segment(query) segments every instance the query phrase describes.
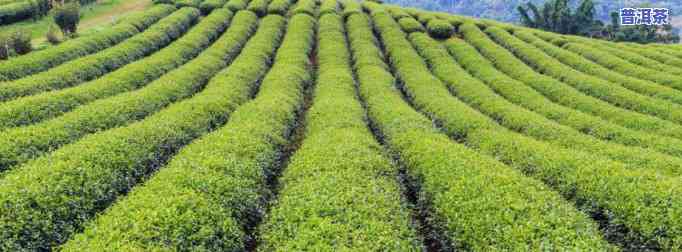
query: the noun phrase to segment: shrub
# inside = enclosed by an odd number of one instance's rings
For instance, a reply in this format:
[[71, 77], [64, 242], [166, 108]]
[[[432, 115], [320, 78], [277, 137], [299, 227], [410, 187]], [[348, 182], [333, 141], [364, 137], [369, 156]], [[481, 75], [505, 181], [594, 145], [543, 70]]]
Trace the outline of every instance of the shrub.
[[[276, 61], [263, 80], [259, 91], [255, 98], [234, 110], [228, 123], [185, 147], [169, 163], [149, 180], [115, 205], [64, 246], [65, 250], [81, 249], [98, 251], [109, 247], [145, 250], [151, 247], [170, 247], [182, 251], [245, 251], [245, 240], [252, 240], [244, 228], [253, 225], [252, 221], [263, 211], [262, 199], [269, 193], [266, 183], [266, 176], [275, 168], [281, 145], [289, 140], [282, 137], [296, 124], [295, 116], [303, 101], [303, 89], [311, 77], [307, 63], [314, 33], [314, 20], [309, 17], [295, 17], [290, 20], [286, 35], [276, 56], [287, 60]], [[275, 48], [271, 46], [267, 52], [253, 43], [264, 45], [277, 41], [274, 36], [268, 36], [267, 41], [257, 34], [248, 44], [238, 59], [230, 67], [234, 71], [245, 75], [224, 73], [214, 78], [216, 89], [237, 82], [257, 82], [266, 71]], [[265, 19], [261, 27], [275, 25]], [[159, 198], [163, 201], [163, 207], [159, 207]], [[194, 230], [202, 230], [199, 234]]]
[[[141, 89], [121, 95], [95, 101], [54, 119], [25, 127], [19, 127], [0, 133], [14, 136], [11, 144], [6, 146], [0, 146], [0, 170], [5, 170], [16, 164], [29, 160], [32, 155], [40, 156], [55, 149], [55, 147], [74, 141], [98, 129], [102, 130], [128, 123], [130, 121], [144, 116], [166, 105], [179, 97], [184, 97], [193, 93], [192, 87], [203, 84], [183, 78], [185, 86], [178, 87], [168, 84], [164, 87], [169, 78], [177, 78], [178, 72], [183, 72], [177, 69], [148, 85], [145, 89]], [[165, 44], [170, 43], [173, 39], [166, 37], [162, 40], [160, 36], [171, 34], [181, 35], [189, 26], [198, 16], [198, 9], [188, 8], [179, 11], [160, 22], [157, 28], [150, 28], [148, 35], [144, 33], [138, 38], [126, 45], [114, 48], [118, 53], [132, 57], [140, 57], [146, 54], [144, 50], [154, 51], [159, 46], [150, 46], [144, 43], [153, 43]], [[67, 69], [91, 67], [106, 67], [102, 64], [86, 64], [77, 62]], [[196, 74], [185, 78], [204, 78], [204, 75]], [[110, 105], [117, 102], [121, 104], [128, 104], [125, 107]], [[146, 100], [145, 106], [141, 106], [139, 99]], [[49, 134], [40, 134], [41, 130], [48, 130]], [[24, 153], [31, 148], [31, 154]], [[177, 32], [168, 32], [175, 29]], [[25, 146], [34, 146], [26, 149]]]
[[[403, 99], [400, 91], [396, 87], [396, 81], [386, 68], [370, 65], [356, 66], [361, 94], [367, 104], [369, 118], [377, 127], [379, 134], [383, 135], [390, 150], [398, 154], [405, 165], [408, 174], [420, 188], [419, 205], [432, 206], [431, 224], [444, 230], [444, 234], [455, 244], [474, 251], [503, 250], [534, 250], [548, 246], [559, 250], [606, 249], [610, 246], [601, 238], [597, 225], [554, 192], [536, 180], [530, 178], [488, 156], [482, 155], [438, 132], [433, 126], [433, 122], [412, 108]], [[374, 23], [386, 48], [386, 53], [400, 77], [411, 76], [402, 82], [412, 91], [416, 89], [433, 94], [432, 89], [445, 90], [446, 95], [424, 97], [420, 94], [423, 100], [432, 105], [453, 99], [439, 80], [430, 75], [427, 67], [415, 53], [391, 17], [387, 15], [373, 13]], [[373, 42], [374, 38], [368, 20], [361, 15], [353, 15], [348, 21], [351, 44], [356, 58], [369, 57], [381, 60], [380, 50]], [[453, 132], [455, 125], [450, 125], [446, 127], [452, 137], [459, 135]], [[450, 107], [440, 107], [440, 111], [449, 111]], [[550, 229], [537, 229], [546, 225], [554, 227]], [[515, 232], [496, 232], [501, 229], [510, 230]], [[509, 202], [519, 207], [509, 208]], [[456, 114], [462, 118], [469, 118], [463, 114]], [[456, 128], [460, 132], [464, 132], [464, 128]], [[475, 124], [461, 126], [479, 126]]]
[[317, 0], [299, 0], [295, 7], [293, 8], [292, 13], [293, 15], [300, 14], [306, 14], [314, 17], [316, 14], [316, 6]]
[[441, 39], [449, 38], [454, 32], [454, 28], [448, 21], [440, 19], [433, 19], [429, 21], [428, 20], [427, 29], [430, 35], [436, 38]]
[[15, 98], [68, 87], [99, 77], [124, 65], [146, 56], [171, 42], [190, 28], [201, 15], [196, 8], [183, 8], [158, 23], [142, 33], [136, 36], [96, 54], [88, 55], [31, 76], [5, 83], [0, 93], [0, 101], [10, 100]]
[[[301, 148], [296, 151], [280, 180], [281, 190], [276, 204], [261, 227], [262, 240], [261, 251], [340, 251], [418, 251], [420, 247], [414, 230], [410, 228], [410, 221], [406, 206], [400, 204], [400, 191], [396, 181], [397, 169], [382, 152], [380, 146], [374, 139], [364, 120], [364, 110], [356, 96], [353, 77], [350, 67], [350, 59], [341, 17], [334, 14], [327, 14], [320, 17], [318, 47], [319, 70], [312, 107], [307, 111], [305, 136]], [[330, 225], [316, 225], [316, 223], [334, 223]], [[320, 236], [321, 232], [333, 234]], [[338, 213], [328, 215], [319, 213]]]
[[55, 45], [62, 43], [63, 38], [61, 38], [59, 33], [57, 32], [60, 32], [59, 28], [54, 25], [50, 25], [46, 34], [46, 39], [50, 44]]
[[[219, 9], [206, 17], [186, 34], [168, 46], [149, 56], [125, 66], [102, 77], [76, 87], [21, 98], [3, 103], [0, 109], [0, 129], [21, 126], [38, 122], [58, 116], [79, 106], [93, 101], [140, 88], [194, 58], [221, 34], [230, 23], [232, 12], [226, 9]], [[246, 34], [248, 30], [244, 31], [235, 29], [228, 32], [233, 32]], [[244, 27], [243, 23], [234, 23], [234, 27]], [[244, 22], [240, 18], [239, 22]]]
[[164, 5], [157, 5], [142, 12], [128, 16], [124, 21], [97, 33], [86, 37], [70, 40], [58, 46], [53, 47], [21, 57], [13, 58], [5, 62], [0, 62], [0, 80], [5, 81], [18, 79], [36, 73], [41, 72], [65, 62], [99, 51], [116, 44], [146, 29], [154, 23], [167, 16], [175, 10], [174, 6]]
[[29, 32], [21, 30], [17, 30], [19, 31], [14, 32], [12, 36], [12, 42], [11, 42], [14, 52], [19, 55], [24, 55], [29, 53], [32, 51], [31, 36]]
[[54, 19], [55, 23], [59, 26], [62, 32], [66, 36], [75, 36], [77, 32], [77, 27], [80, 20], [80, 4], [76, 1], [63, 4], [55, 9]]
[[227, 3], [227, 0], [206, 0], [201, 3], [199, 7], [203, 15], [207, 15], [216, 9], [221, 8]]
[[421, 23], [418, 22], [418, 21], [413, 18], [409, 17], [407, 17], [399, 19], [399, 23], [401, 27], [406, 33], [419, 32], [424, 32], [425, 30]]
[[268, 11], [268, 5], [270, 1], [271, 0], [252, 0], [249, 4], [247, 8], [247, 10], [249, 10], [255, 13], [260, 17], [267, 15]]
[[11, 37], [6, 34], [0, 34], [0, 60], [8, 60], [12, 51], [12, 44], [11, 46], [12, 41]]
[[[527, 65], [514, 54], [492, 40], [476, 26], [472, 24], [463, 24], [459, 29], [466, 41], [488, 58], [493, 59], [496, 67], [508, 75], [523, 82], [554, 102], [586, 113], [595, 115], [613, 123], [631, 129], [682, 139], [682, 127], [674, 123], [651, 116], [642, 114], [615, 106], [597, 98], [586, 95], [563, 82], [535, 71], [532, 67]], [[535, 50], [532, 46], [518, 40], [507, 40], [508, 46], [525, 50]], [[503, 35], [502, 31], [497, 29], [489, 29], [489, 34], [494, 37], [498, 32]], [[544, 60], [551, 61], [552, 57]]]
[[269, 14], [275, 14], [284, 16], [286, 15], [289, 8], [292, 4], [292, 0], [273, 0], [269, 5], [267, 9]]
[[246, 9], [248, 5], [249, 1], [247, 0], [229, 0], [227, 4], [224, 6], [227, 8], [234, 12], [235, 12]]

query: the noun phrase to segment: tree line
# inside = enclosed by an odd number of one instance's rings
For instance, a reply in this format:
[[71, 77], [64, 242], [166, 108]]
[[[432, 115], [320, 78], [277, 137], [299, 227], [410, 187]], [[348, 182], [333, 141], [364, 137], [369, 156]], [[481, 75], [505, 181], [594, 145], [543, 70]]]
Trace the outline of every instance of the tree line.
[[612, 12], [610, 15], [611, 19], [610, 24], [606, 24], [600, 20], [595, 18], [595, 3], [591, 0], [583, 0], [574, 11], [570, 6], [569, 0], [549, 0], [539, 7], [531, 2], [517, 6], [522, 25], [563, 34], [577, 35], [604, 39], [614, 41], [622, 41], [642, 43], [680, 43], [680, 37], [670, 24], [660, 26], [646, 25], [624, 26], [620, 25], [620, 16], [618, 12]]

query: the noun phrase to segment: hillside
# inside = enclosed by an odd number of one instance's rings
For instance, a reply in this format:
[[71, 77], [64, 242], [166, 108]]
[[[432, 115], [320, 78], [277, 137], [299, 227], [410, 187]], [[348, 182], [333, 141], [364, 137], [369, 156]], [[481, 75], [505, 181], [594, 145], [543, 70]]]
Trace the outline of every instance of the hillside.
[[[531, 2], [539, 6], [545, 2], [545, 0], [507, 0], [503, 1], [499, 0], [437, 0], [433, 1], [413, 0], [385, 0], [386, 3], [396, 4], [406, 7], [414, 7], [428, 10], [449, 12], [462, 15], [494, 19], [505, 22], [511, 22], [516, 23], [520, 22], [520, 16], [516, 9], [519, 5]], [[647, 6], [654, 7], [667, 8], [671, 10], [673, 14], [678, 15], [682, 14], [682, 10], [679, 9], [682, 4], [682, 0], [620, 0], [616, 1], [610, 0], [594, 0], [595, 4], [596, 18], [605, 22], [610, 22], [610, 13], [628, 7], [642, 7]], [[575, 8], [580, 1], [571, 1]], [[675, 27], [682, 28], [682, 24]]]
[[99, 32], [0, 63], [0, 251], [567, 251], [680, 251], [682, 245], [682, 46], [621, 44], [545, 32], [494, 21], [353, 0], [161, 0], [143, 12], [136, 13]]

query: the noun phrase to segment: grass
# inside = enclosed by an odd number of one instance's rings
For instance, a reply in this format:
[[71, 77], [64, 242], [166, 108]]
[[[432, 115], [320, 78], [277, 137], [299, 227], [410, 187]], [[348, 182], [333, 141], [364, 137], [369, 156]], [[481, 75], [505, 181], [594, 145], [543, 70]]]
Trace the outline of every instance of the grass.
[[[118, 19], [134, 11], [144, 10], [151, 5], [151, 0], [100, 0], [94, 3], [81, 7], [81, 21], [79, 27], [80, 35], [86, 35], [112, 23]], [[4, 26], [0, 26], [0, 33], [10, 32], [18, 30], [30, 31], [32, 40], [34, 47], [43, 47], [45, 43], [45, 37], [50, 25], [54, 24], [53, 15], [51, 14], [36, 21], [32, 20], [28, 20]]]

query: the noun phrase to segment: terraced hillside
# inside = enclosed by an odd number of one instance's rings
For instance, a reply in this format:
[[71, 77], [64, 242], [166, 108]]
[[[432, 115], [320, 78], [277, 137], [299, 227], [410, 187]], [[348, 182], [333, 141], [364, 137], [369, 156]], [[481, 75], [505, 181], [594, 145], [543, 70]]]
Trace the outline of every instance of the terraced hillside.
[[350, 0], [177, 0], [130, 17], [108, 30], [0, 63], [0, 251], [493, 251], [497, 250], [530, 251], [682, 251], [682, 46], [619, 44], [543, 32], [491, 21]]

